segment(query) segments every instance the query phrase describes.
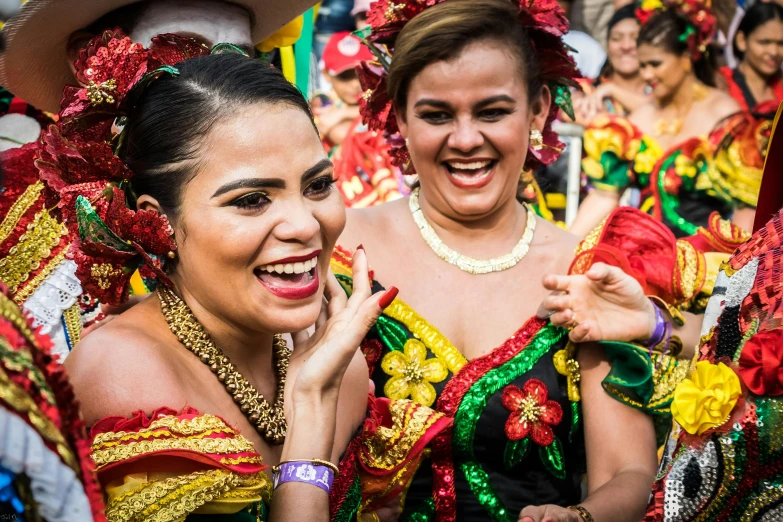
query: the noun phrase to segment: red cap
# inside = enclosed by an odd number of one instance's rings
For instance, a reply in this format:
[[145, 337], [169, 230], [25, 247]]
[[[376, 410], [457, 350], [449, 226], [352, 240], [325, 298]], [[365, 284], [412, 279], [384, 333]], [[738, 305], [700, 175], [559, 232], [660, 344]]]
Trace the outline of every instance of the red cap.
[[340, 32], [332, 35], [325, 46], [322, 56], [326, 70], [330, 75], [334, 76], [353, 68], [357, 66], [363, 61], [375, 58], [369, 49], [361, 43], [360, 39], [348, 32]]

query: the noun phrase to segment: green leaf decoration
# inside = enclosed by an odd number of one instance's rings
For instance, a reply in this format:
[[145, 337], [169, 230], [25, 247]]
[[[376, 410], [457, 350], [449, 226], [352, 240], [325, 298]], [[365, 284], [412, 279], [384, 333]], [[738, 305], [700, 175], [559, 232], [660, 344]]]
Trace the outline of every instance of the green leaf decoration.
[[560, 438], [555, 437], [553, 442], [548, 446], [539, 447], [539, 456], [544, 465], [553, 476], [561, 480], [565, 479], [566, 475], [564, 454], [562, 444], [559, 439]]
[[76, 202], [77, 224], [78, 222], [79, 233], [82, 240], [101, 244], [122, 252], [132, 253], [136, 251], [124, 240], [109, 229], [107, 225], [103, 222], [87, 199], [82, 196], [78, 196]]
[[382, 315], [378, 320], [376, 324], [376, 328], [382, 341], [389, 349], [397, 351], [402, 351], [407, 340], [408, 340], [408, 336], [404, 328], [394, 320]]
[[365, 27], [360, 29], [355, 30], [352, 34], [358, 38], [362, 40], [364, 40], [370, 36], [372, 32], [372, 27], [368, 25], [368, 26]]
[[527, 453], [530, 443], [530, 437], [526, 437], [520, 440], [509, 440], [505, 446], [504, 461], [505, 468], [510, 471], [512, 469], [521, 462]]
[[210, 55], [215, 54], [240, 54], [244, 56], [249, 57], [247, 52], [241, 48], [233, 44], [227, 43], [219, 43], [214, 45], [210, 51]]
[[370, 42], [365, 39], [362, 39], [362, 43], [367, 46], [387, 73], [389, 72], [390, 67], [391, 63], [390, 58], [384, 51], [374, 44]]
[[554, 82], [550, 82], [549, 86], [552, 93], [555, 104], [569, 116], [573, 121], [575, 118], [570, 87], [566, 85]]
[[571, 402], [571, 414], [572, 419], [571, 426], [569, 433], [569, 442], [573, 441], [575, 436], [579, 429], [581, 422], [581, 410], [579, 402]]

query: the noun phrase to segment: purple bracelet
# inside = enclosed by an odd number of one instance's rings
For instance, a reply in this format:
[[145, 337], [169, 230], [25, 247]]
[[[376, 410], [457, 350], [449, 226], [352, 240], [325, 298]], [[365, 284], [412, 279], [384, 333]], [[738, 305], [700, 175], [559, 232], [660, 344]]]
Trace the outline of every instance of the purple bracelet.
[[334, 471], [327, 466], [305, 461], [292, 461], [282, 463], [273, 469], [273, 487], [274, 489], [283, 484], [289, 482], [301, 482], [316, 486], [329, 493], [334, 479]]
[[666, 336], [668, 323], [659, 307], [653, 304], [656, 316], [656, 322], [654, 330], [652, 334], [648, 340], [641, 342], [642, 345], [647, 347], [652, 348], [658, 345], [664, 340]]

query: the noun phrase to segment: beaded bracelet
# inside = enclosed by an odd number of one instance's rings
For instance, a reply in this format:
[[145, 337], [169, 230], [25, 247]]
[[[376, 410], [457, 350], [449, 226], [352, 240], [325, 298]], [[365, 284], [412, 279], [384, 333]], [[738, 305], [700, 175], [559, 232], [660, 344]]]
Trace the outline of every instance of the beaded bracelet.
[[310, 460], [294, 460], [282, 462], [277, 466], [273, 466], [273, 490], [281, 485], [288, 482], [300, 482], [309, 484], [320, 488], [329, 494], [334, 478], [337, 467], [333, 464], [329, 462], [317, 459]]
[[583, 507], [578, 505], [570, 506], [567, 509], [577, 513], [583, 522], [595, 522], [591, 514]]

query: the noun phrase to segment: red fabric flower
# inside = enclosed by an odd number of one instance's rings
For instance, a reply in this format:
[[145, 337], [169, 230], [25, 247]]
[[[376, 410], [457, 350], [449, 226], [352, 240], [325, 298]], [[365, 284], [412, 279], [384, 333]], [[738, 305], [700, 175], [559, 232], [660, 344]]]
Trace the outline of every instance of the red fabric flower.
[[757, 395], [774, 396], [783, 395], [783, 330], [777, 329], [757, 333], [748, 340], [743, 347], [737, 372], [744, 383], [751, 392]]
[[77, 80], [85, 86], [93, 82], [98, 85], [111, 81], [116, 82], [113, 91], [108, 91], [117, 100], [121, 99], [140, 78], [147, 72], [150, 65], [153, 70], [157, 64], [147, 64], [149, 52], [142, 44], [134, 42], [119, 29], [111, 31], [106, 31], [81, 50], [75, 64]]
[[569, 29], [569, 21], [559, 3], [555, 0], [520, 0], [519, 5], [521, 11], [520, 18], [527, 27], [536, 27], [544, 31], [559, 37], [563, 36]]
[[548, 399], [548, 389], [544, 383], [536, 379], [531, 379], [525, 383], [522, 389], [512, 385], [507, 386], [502, 392], [502, 401], [505, 408], [511, 412], [505, 426], [506, 435], [511, 440], [520, 440], [530, 435], [533, 441], [540, 446], [549, 446], [553, 442], [555, 437], [552, 426], [557, 426], [561, 422], [563, 415], [562, 407], [558, 402]]

